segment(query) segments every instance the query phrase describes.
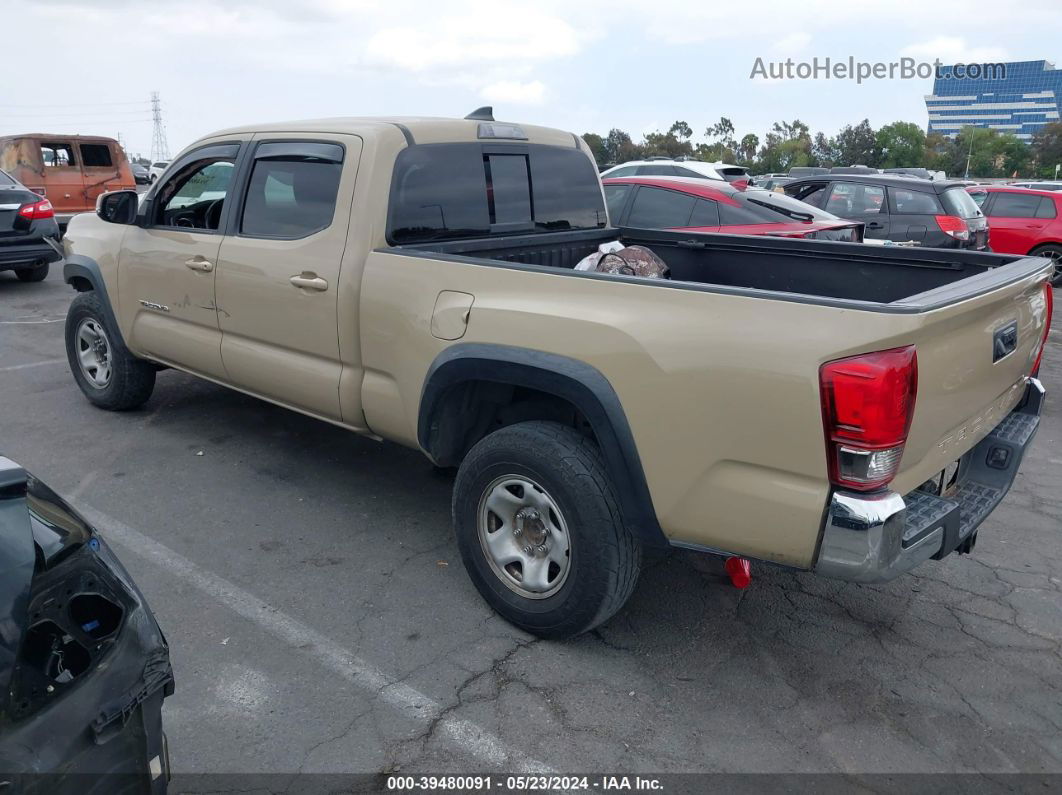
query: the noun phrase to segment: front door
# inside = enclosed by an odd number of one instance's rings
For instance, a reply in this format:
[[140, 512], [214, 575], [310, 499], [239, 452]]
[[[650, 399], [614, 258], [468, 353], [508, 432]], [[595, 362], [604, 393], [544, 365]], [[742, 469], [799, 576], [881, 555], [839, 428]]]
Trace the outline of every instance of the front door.
[[[295, 136], [257, 135], [244, 172], [249, 173], [238, 216], [232, 220], [218, 257], [217, 302], [222, 339], [222, 357], [232, 385], [316, 415], [361, 426], [359, 399], [341, 398], [342, 383], [350, 383], [355, 393], [360, 387], [360, 360], [356, 331], [358, 296], [356, 289], [341, 293], [340, 277], [362, 144], [357, 136], [299, 134]], [[340, 328], [340, 301], [344, 326]]]
[[223, 226], [229, 212], [228, 197], [241, 144], [237, 142], [204, 146], [187, 154], [169, 172], [169, 178], [152, 192], [142, 208], [142, 225], [131, 227], [125, 236], [119, 270], [119, 301], [123, 328], [133, 328], [129, 339], [135, 352], [212, 378], [225, 379], [221, 356], [221, 338], [215, 301], [215, 277]]

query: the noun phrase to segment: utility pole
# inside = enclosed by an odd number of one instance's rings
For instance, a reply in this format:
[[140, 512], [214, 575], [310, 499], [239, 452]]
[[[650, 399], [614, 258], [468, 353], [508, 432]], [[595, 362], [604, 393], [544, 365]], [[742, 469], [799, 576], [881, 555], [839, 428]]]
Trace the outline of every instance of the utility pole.
[[152, 162], [164, 161], [169, 160], [169, 151], [162, 119], [161, 106], [159, 92], [155, 91], [151, 95], [151, 99], [153, 123], [153, 136], [151, 148], [151, 158]]
[[968, 155], [965, 172], [964, 179], [969, 179], [969, 173], [972, 156], [973, 136], [974, 135], [970, 134], [970, 141]]

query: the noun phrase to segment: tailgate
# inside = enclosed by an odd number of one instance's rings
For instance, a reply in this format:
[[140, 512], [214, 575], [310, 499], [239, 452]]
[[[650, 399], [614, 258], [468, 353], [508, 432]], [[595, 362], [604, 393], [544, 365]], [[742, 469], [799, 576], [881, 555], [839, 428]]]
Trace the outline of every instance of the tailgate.
[[1047, 302], [1044, 288], [1046, 268], [1037, 274], [997, 288], [967, 300], [926, 313], [923, 323], [914, 335], [918, 361], [918, 390], [911, 429], [893, 489], [904, 495], [953, 463], [998, 425], [1021, 398], [1041, 343], [1046, 322]]

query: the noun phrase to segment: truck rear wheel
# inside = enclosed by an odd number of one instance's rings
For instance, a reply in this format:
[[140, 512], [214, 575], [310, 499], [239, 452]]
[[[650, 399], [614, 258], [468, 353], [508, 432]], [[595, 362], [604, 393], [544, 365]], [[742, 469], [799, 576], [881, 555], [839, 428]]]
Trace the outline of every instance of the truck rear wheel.
[[69, 308], [65, 326], [65, 340], [69, 365], [77, 384], [91, 403], [107, 410], [119, 411], [137, 408], [149, 399], [154, 389], [156, 370], [153, 364], [134, 357], [122, 343], [117, 333], [108, 324], [102, 303], [95, 292], [90, 291], [77, 294]]
[[489, 435], [473, 447], [460, 466], [454, 487], [453, 516], [459, 548], [471, 579], [487, 602], [509, 622], [541, 637], [564, 638], [588, 631], [611, 617], [630, 598], [640, 570], [641, 550], [639, 541], [624, 523], [600, 452], [594, 442], [573, 429], [555, 422], [531, 421], [508, 426]]

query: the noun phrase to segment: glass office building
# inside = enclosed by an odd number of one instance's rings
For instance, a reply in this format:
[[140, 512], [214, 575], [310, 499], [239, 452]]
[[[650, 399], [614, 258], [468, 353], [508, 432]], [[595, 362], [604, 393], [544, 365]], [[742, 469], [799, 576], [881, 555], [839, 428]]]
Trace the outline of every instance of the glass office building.
[[985, 127], [1012, 134], [1027, 142], [1038, 129], [1048, 123], [1059, 122], [1062, 99], [1062, 71], [1049, 62], [1040, 60], [1008, 63], [994, 75], [990, 64], [983, 75], [976, 78], [956, 76], [955, 66], [942, 66], [934, 82], [933, 94], [924, 96], [929, 117], [928, 132], [954, 137], [965, 126]]

